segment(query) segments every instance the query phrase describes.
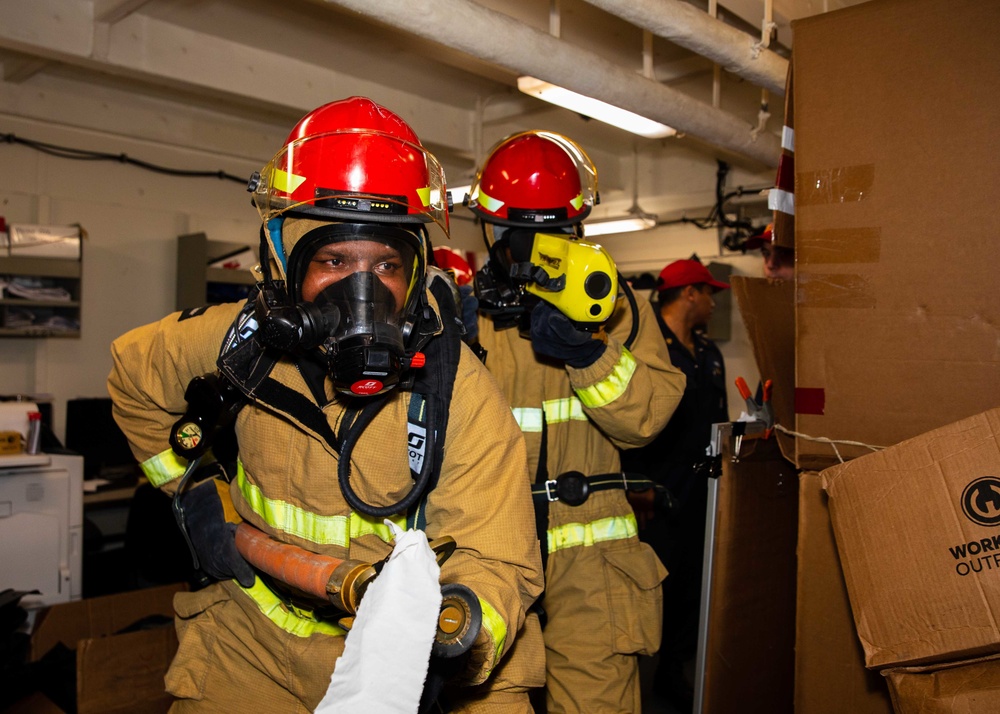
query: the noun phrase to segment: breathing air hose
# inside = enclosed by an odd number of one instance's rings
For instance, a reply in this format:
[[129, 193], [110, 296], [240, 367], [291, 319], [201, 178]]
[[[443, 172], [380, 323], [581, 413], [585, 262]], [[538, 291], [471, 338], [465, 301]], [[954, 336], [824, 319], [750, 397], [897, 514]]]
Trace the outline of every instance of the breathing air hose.
[[368, 504], [359, 497], [351, 486], [350, 481], [352, 452], [358, 438], [387, 402], [389, 398], [384, 398], [363, 408], [344, 436], [338, 464], [338, 481], [345, 499], [353, 509], [372, 517], [380, 518], [400, 513], [409, 509], [417, 503], [426, 489], [432, 475], [434, 461], [435, 435], [433, 425], [437, 423], [437, 399], [432, 395], [425, 395], [427, 429], [425, 447], [425, 455], [419, 476], [408, 494], [393, 505], [381, 507]]
[[638, 330], [639, 316], [638, 306], [633, 292], [627, 281], [619, 270], [617, 273], [619, 283], [622, 287], [630, 306], [632, 319], [630, 332], [624, 343], [625, 347], [630, 349], [637, 335]]

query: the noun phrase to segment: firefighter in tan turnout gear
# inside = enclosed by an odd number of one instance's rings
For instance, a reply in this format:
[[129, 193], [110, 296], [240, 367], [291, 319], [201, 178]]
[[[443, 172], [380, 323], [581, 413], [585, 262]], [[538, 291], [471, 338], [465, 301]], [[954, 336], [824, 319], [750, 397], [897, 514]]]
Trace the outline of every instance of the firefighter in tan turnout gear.
[[175, 508], [200, 569], [219, 582], [175, 598], [180, 647], [165, 680], [177, 711], [311, 712], [324, 695], [345, 641], [339, 613], [249, 566], [234, 544], [235, 523], [241, 520], [277, 540], [318, 554], [377, 563], [391, 553], [392, 533], [385, 520], [456, 540], [457, 549], [441, 566], [441, 584], [457, 583], [471, 590], [481, 610], [482, 626], [470, 650], [454, 660], [433, 659], [423, 709], [451, 701], [455, 711], [530, 712], [526, 690], [542, 676], [505, 659], [517, 638], [520, 651], [530, 652], [533, 643], [517, 636], [543, 584], [523, 438], [492, 376], [462, 342], [453, 299], [427, 268], [428, 224], [447, 229], [447, 197], [442, 169], [400, 117], [369, 100], [355, 97], [314, 109], [295, 126], [284, 147], [248, 186], [261, 217], [261, 281], [247, 303], [188, 310], [130, 332], [115, 341], [109, 386], [117, 418], [151, 482], [175, 495]]
[[610, 258], [600, 246], [585, 242], [581, 223], [597, 200], [595, 168], [581, 148], [563, 136], [547, 132], [528, 132], [503, 139], [491, 150], [477, 174], [467, 204], [481, 219], [490, 259], [474, 282], [480, 313], [476, 327], [486, 366], [498, 381], [526, 438], [547, 584], [540, 608], [546, 652], [547, 712], [640, 712], [638, 655], [654, 653], [659, 645], [664, 567], [649, 546], [641, 542], [627, 492], [650, 487], [621, 472], [618, 449], [642, 446], [662, 429], [684, 394], [685, 376], [671, 364], [647, 300], [629, 295]]

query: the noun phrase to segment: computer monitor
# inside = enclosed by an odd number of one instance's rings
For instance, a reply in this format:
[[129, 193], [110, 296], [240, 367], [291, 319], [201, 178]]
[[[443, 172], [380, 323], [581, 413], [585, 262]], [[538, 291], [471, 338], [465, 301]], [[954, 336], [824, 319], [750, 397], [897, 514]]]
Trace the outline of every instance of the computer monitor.
[[84, 479], [125, 477], [138, 473], [138, 465], [132, 454], [125, 436], [112, 416], [112, 403], [110, 398], [79, 398], [67, 400], [66, 432], [65, 447], [84, 456]]

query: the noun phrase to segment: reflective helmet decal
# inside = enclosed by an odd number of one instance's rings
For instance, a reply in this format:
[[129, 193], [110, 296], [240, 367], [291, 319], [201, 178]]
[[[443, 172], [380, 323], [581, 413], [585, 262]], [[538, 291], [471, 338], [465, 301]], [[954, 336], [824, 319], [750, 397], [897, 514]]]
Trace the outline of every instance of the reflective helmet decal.
[[306, 177], [294, 175], [279, 169], [274, 169], [271, 182], [273, 187], [284, 193], [292, 194], [306, 181]]
[[504, 202], [489, 196], [480, 188], [477, 196], [476, 197], [481, 205], [483, 205], [487, 211], [494, 213], [498, 212], [504, 204]]

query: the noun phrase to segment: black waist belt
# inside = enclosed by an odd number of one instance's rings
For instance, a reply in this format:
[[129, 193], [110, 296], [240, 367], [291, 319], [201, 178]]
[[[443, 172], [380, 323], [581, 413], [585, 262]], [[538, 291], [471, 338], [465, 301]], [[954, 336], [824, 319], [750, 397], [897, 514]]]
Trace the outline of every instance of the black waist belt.
[[622, 472], [586, 476], [579, 471], [568, 471], [555, 478], [534, 484], [532, 488], [533, 499], [537, 503], [560, 501], [571, 506], [579, 506], [586, 502], [591, 493], [604, 490], [619, 489], [634, 491], [642, 491], [654, 487], [654, 482], [647, 478]]

